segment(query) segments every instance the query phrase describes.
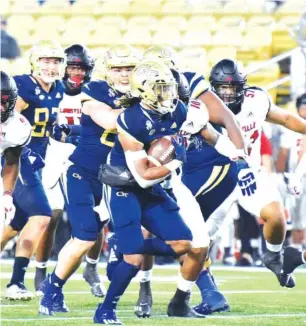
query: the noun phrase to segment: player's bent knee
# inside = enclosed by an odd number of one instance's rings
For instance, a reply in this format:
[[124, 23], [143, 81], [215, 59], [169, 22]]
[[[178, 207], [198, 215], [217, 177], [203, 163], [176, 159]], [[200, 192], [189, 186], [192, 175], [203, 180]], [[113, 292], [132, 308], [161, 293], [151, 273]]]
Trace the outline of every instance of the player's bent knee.
[[191, 250], [192, 246], [192, 242], [188, 240], [176, 240], [178, 241], [174, 241], [166, 242], [171, 245], [172, 249], [176, 252], [177, 255], [182, 255], [187, 253]]
[[85, 254], [86, 253], [92, 248], [95, 243], [95, 241], [87, 240], [83, 240], [76, 238], [74, 238], [72, 239], [73, 245], [76, 249], [76, 251], [81, 252]]
[[125, 262], [126, 262], [137, 267], [140, 267], [143, 261], [143, 255], [139, 254], [136, 254], [132, 255], [124, 255], [124, 258]]
[[202, 264], [203, 264], [206, 259], [208, 251], [208, 250], [207, 246], [206, 248], [190, 248], [192, 249], [188, 252], [188, 256], [192, 258]]
[[285, 212], [283, 206], [278, 202], [273, 202], [263, 207], [260, 213], [260, 217], [265, 221], [273, 220], [277, 220], [285, 222], [286, 221]]

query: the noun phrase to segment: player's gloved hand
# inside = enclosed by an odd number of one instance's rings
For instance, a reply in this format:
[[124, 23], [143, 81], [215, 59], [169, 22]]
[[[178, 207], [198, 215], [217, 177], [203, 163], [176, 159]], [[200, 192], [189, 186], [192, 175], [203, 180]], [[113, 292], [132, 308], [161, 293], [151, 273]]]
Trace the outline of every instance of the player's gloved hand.
[[65, 142], [66, 137], [70, 135], [71, 131], [71, 129], [70, 125], [66, 124], [60, 124], [62, 125], [55, 124], [52, 128], [52, 132], [51, 134], [52, 138], [58, 141]]
[[34, 172], [39, 170], [43, 168], [45, 166], [45, 162], [41, 155], [35, 152], [30, 149], [27, 150], [26, 154], [28, 157], [31, 164], [32, 168]]
[[241, 169], [238, 174], [238, 184], [242, 192], [242, 195], [245, 196], [250, 196], [255, 193], [255, 192], [257, 188], [255, 176], [253, 170], [250, 168], [243, 168], [245, 169]]
[[297, 175], [294, 173], [284, 173], [285, 180], [287, 183], [287, 188], [289, 193], [297, 196], [301, 194], [301, 178]]
[[4, 211], [4, 216], [5, 218], [4, 223], [8, 226], [14, 217], [15, 213], [16, 210], [14, 205], [13, 202], [12, 192], [8, 191], [5, 191], [1, 199], [1, 209], [5, 210]]
[[186, 162], [186, 153], [185, 142], [184, 137], [183, 137], [180, 135], [176, 135], [171, 137], [171, 141], [174, 147], [175, 151], [176, 159], [181, 162], [184, 163]]

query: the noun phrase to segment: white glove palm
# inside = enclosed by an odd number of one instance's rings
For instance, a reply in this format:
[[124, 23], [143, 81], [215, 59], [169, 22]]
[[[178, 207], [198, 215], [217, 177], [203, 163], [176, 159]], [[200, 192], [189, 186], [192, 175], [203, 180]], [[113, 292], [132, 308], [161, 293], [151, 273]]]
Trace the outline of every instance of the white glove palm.
[[1, 204], [2, 208], [4, 211], [5, 221], [4, 221], [6, 225], [10, 224], [10, 223], [14, 217], [16, 209], [13, 203], [13, 197], [9, 194], [4, 194], [1, 200]]
[[284, 173], [284, 175], [287, 180], [287, 188], [289, 193], [296, 196], [300, 195], [301, 191], [301, 179], [297, 174], [293, 173]]

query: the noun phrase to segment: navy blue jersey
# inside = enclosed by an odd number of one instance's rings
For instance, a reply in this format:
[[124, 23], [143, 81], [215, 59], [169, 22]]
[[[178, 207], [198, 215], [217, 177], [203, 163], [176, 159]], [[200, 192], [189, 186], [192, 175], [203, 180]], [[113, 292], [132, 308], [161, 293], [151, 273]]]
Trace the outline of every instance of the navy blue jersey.
[[[167, 135], [172, 135], [178, 132], [186, 118], [187, 112], [186, 106], [180, 101], [179, 101], [175, 111], [161, 116], [157, 114], [152, 110], [148, 110], [142, 107], [140, 103], [135, 104], [120, 114], [117, 121], [118, 125], [123, 131], [129, 134], [138, 141], [144, 144], [144, 149], [147, 150], [153, 141]], [[114, 147], [111, 152], [110, 159], [110, 165], [116, 165], [127, 166], [123, 149], [117, 137], [116, 139]]]
[[195, 99], [201, 95], [203, 93], [209, 89], [209, 85], [204, 76], [195, 72], [183, 72], [183, 73], [187, 80], [189, 84], [190, 90], [190, 97]]
[[33, 129], [31, 142], [28, 146], [34, 151], [40, 154], [44, 159], [45, 157], [49, 134], [53, 123], [56, 121], [58, 106], [63, 97], [64, 89], [64, 84], [57, 79], [49, 92], [45, 91], [32, 75], [24, 75], [16, 76], [14, 78], [18, 88], [18, 95], [29, 105], [21, 113], [26, 117], [32, 126]]
[[[97, 178], [99, 167], [100, 165], [106, 163], [107, 156], [114, 145], [114, 141], [116, 133], [116, 130], [106, 130], [94, 122], [89, 115], [82, 114], [81, 119], [81, 132], [79, 140], [79, 144], [69, 159], [76, 165], [83, 169], [87, 173]], [[117, 107], [118, 100], [123, 94], [116, 91], [112, 88], [104, 81], [92, 81], [83, 87], [81, 101], [91, 100], [95, 100], [106, 104], [114, 109], [118, 109], [121, 107]]]
[[[188, 172], [199, 169], [202, 167], [212, 165], [222, 165], [227, 164], [231, 162], [229, 158], [222, 155], [212, 146], [208, 144], [200, 134], [196, 134], [191, 137], [190, 142], [187, 152], [187, 160], [183, 167], [183, 173]], [[213, 126], [218, 132], [222, 133], [222, 129], [220, 126], [212, 124]]]

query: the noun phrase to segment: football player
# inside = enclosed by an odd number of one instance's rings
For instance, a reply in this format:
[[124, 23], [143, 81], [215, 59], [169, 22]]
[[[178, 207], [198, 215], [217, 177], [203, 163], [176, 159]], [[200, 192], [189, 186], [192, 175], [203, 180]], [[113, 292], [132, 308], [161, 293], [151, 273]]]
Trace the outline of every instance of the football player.
[[[304, 134], [306, 133], [306, 123], [303, 119], [296, 115], [287, 111], [282, 110], [272, 103], [268, 94], [260, 88], [256, 87], [246, 87], [246, 77], [237, 64], [233, 60], [224, 59], [217, 63], [212, 69], [210, 75], [210, 81], [212, 89], [223, 100], [236, 116], [239, 122], [248, 146], [248, 152], [253, 161], [253, 166], [258, 172], [260, 169], [260, 138], [264, 121], [279, 124], [291, 130]], [[255, 185], [255, 180], [253, 175], [245, 175], [244, 179], [239, 180], [243, 192], [237, 191], [218, 209], [227, 211], [229, 206], [233, 201], [238, 200], [239, 204], [249, 212], [264, 220], [264, 234], [266, 241], [267, 251], [263, 257], [263, 261], [266, 267], [270, 269], [277, 277], [280, 282], [281, 275], [280, 275], [283, 263], [281, 255], [281, 251], [286, 231], [286, 223], [284, 209], [281, 203], [280, 196], [275, 185], [267, 178], [267, 174], [263, 171], [256, 174], [256, 188], [243, 188], [249, 183]], [[213, 236], [218, 227], [223, 222], [211, 217], [208, 221], [211, 236]], [[287, 275], [286, 281], [282, 281], [282, 286], [291, 287], [295, 285], [294, 281], [290, 275]], [[237, 167], [243, 171], [245, 167], [241, 165]]]
[[[19, 289], [24, 290], [24, 276], [31, 257], [36, 250], [40, 239], [46, 228], [49, 223], [52, 212], [41, 181], [41, 170], [44, 165], [44, 160], [48, 142], [49, 135], [52, 125], [56, 119], [57, 110], [59, 103], [63, 97], [64, 87], [60, 79], [63, 77], [65, 65], [65, 54], [60, 44], [54, 41], [42, 41], [33, 46], [30, 53], [31, 74], [27, 74], [14, 77], [18, 90], [18, 97], [15, 108], [19, 112], [28, 119], [33, 129], [31, 141], [28, 146], [28, 151], [22, 155], [21, 164], [21, 176], [17, 182], [13, 196], [16, 208], [16, 214], [10, 224], [10, 232], [5, 232], [5, 237], [2, 241], [6, 243], [10, 238], [15, 236], [21, 229], [23, 237], [18, 239], [12, 278], [7, 287], [6, 296], [11, 299], [17, 299]], [[28, 297], [32, 297], [31, 293]]]
[[39, 310], [40, 314], [53, 315], [58, 311], [67, 311], [62, 292], [62, 287], [80, 264], [83, 256], [91, 249], [109, 216], [98, 214], [94, 209], [100, 202], [102, 198], [102, 185], [98, 179], [99, 166], [106, 162], [107, 157], [114, 144], [114, 139], [116, 132], [116, 121], [119, 114], [123, 111], [120, 100], [130, 89], [130, 75], [140, 57], [136, 50], [126, 45], [117, 45], [105, 52], [105, 64], [107, 72], [106, 81], [92, 81], [86, 84], [82, 89], [81, 101], [83, 102], [81, 122], [81, 131], [79, 143], [69, 159], [71, 163], [67, 172], [67, 181], [65, 185], [68, 218], [72, 228], [72, 237], [59, 253], [57, 266], [53, 272], [42, 284], [44, 295], [41, 300]]
[[[150, 159], [145, 151], [153, 141], [165, 135], [175, 134], [186, 119], [186, 106], [181, 102], [177, 102], [177, 93], [176, 82], [169, 68], [161, 62], [142, 61], [135, 69], [132, 74], [132, 94], [141, 99], [141, 103], [136, 103], [119, 115], [117, 122], [118, 137], [115, 141], [115, 145], [111, 152], [109, 160], [110, 166], [121, 168], [132, 175], [136, 181], [134, 185], [125, 182], [108, 183], [112, 186], [109, 192], [109, 206], [115, 228], [119, 251], [123, 254], [123, 259], [114, 270], [104, 302], [98, 306], [94, 318], [94, 323], [122, 325], [116, 315], [117, 303], [132, 279], [139, 271], [142, 261], [142, 254], [179, 256], [189, 251], [191, 247], [192, 235], [179, 213], [179, 208], [177, 204], [159, 184], [182, 164], [185, 159], [185, 151], [184, 142], [179, 138], [172, 138], [172, 143], [175, 149], [176, 158], [167, 164], [148, 167]], [[144, 240], [141, 229], [141, 224], [157, 237]]]
[[[19, 174], [20, 158], [23, 147], [25, 145], [30, 141], [31, 135], [31, 127], [27, 119], [15, 111], [14, 108], [17, 98], [17, 88], [14, 80], [5, 73], [6, 72], [0, 71], [1, 81], [1, 118], [0, 151], [1, 159], [3, 156], [2, 177], [2, 183], [1, 188], [3, 191], [1, 198], [1, 235], [3, 230], [3, 221], [7, 226], [14, 217], [15, 209], [13, 201], [13, 191]], [[2, 240], [6, 237], [2, 235], [1, 238], [1, 250], [3, 249], [5, 244]], [[23, 288], [19, 293], [20, 299], [26, 292]], [[4, 232], [8, 231], [5, 228]]]
[[[79, 44], [74, 44], [65, 50], [67, 64], [63, 81], [65, 85], [65, 91], [63, 98], [59, 104], [59, 111], [57, 117], [57, 123], [53, 126], [52, 135], [54, 139], [50, 139], [46, 157], [46, 165], [43, 171], [43, 181], [48, 199], [52, 209], [53, 216], [48, 227], [41, 240], [36, 255], [36, 263], [35, 286], [37, 292], [41, 283], [46, 277], [47, 264], [53, 245], [55, 233], [59, 220], [63, 213], [64, 205], [64, 198], [61, 189], [62, 181], [65, 176], [68, 158], [72, 153], [79, 138], [81, 113], [82, 108], [81, 103], [81, 90], [82, 86], [90, 81], [94, 66], [94, 60], [87, 48]], [[96, 269], [100, 254], [102, 239], [102, 234], [100, 234], [95, 244], [86, 257], [87, 262], [83, 276], [90, 286], [93, 294], [100, 297], [105, 294], [105, 289], [100, 279]]]
[[[211, 137], [207, 134], [212, 130], [207, 127], [203, 132], [192, 138], [190, 148], [187, 152], [188, 159], [183, 168], [185, 177], [183, 181], [196, 197], [201, 207], [202, 214], [206, 220], [214, 210], [218, 208], [225, 198], [231, 194], [235, 187], [237, 182], [236, 177], [236, 164], [231, 162], [230, 157], [221, 155], [218, 150], [221, 142], [215, 147], [210, 146], [204, 139]], [[225, 127], [231, 140], [240, 151], [240, 155], [233, 147], [233, 156], [245, 156], [243, 137], [233, 114], [216, 95], [209, 89], [208, 85], [203, 76], [194, 72], [178, 72], [176, 65], [176, 56], [174, 50], [169, 47], [154, 46], [145, 51], [144, 58], [148, 59], [152, 58], [161, 60], [177, 73], [184, 76], [189, 85], [191, 98], [196, 99], [205, 105], [209, 114], [209, 120], [216, 131], [221, 132], [221, 125]], [[190, 295], [190, 291], [185, 287], [179, 286], [178, 290], [168, 306], [168, 315], [173, 316], [188, 316], [190, 312], [187, 305]], [[136, 315], [141, 316], [141, 311], [147, 308], [150, 297], [149, 283], [141, 284], [139, 299], [135, 308]], [[207, 296], [208, 300], [212, 300], [211, 305], [214, 310], [229, 310], [228, 305], [224, 297], [218, 293], [216, 301], [213, 296]], [[183, 269], [190, 270], [191, 265], [195, 271], [200, 269], [201, 260], [195, 260], [187, 256], [184, 261]], [[209, 285], [212, 281], [210, 275], [205, 271], [202, 276]], [[193, 180], [189, 178], [196, 170], [198, 174]], [[148, 271], [145, 271], [145, 276], [150, 275]], [[146, 269], [153, 265], [147, 264]], [[145, 278], [149, 282], [149, 277]]]

